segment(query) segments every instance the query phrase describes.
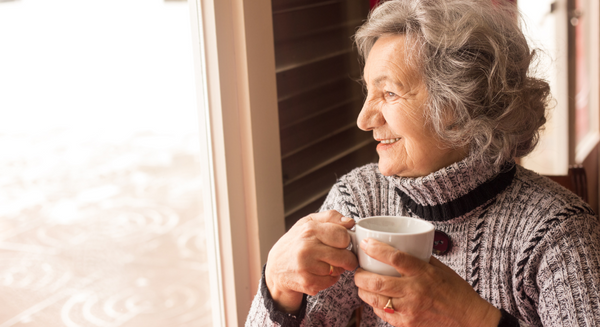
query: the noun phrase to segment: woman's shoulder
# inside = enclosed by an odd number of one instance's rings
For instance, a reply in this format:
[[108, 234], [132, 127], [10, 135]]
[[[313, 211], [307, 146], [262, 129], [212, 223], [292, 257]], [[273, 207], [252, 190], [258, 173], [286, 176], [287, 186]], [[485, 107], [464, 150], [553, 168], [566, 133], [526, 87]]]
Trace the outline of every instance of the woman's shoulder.
[[575, 194], [548, 178], [518, 165], [513, 180], [507, 189], [501, 193], [495, 202], [495, 214], [498, 219], [503, 220], [506, 226], [511, 226], [515, 240], [514, 245], [523, 247], [530, 250], [532, 244], [538, 244], [541, 239], [548, 237], [553, 239], [563, 233], [570, 234], [573, 227], [582, 228], [590, 228], [600, 234], [600, 226], [597, 216], [588, 204]]
[[569, 190], [551, 179], [521, 166], [517, 166], [517, 170], [515, 175], [515, 179], [521, 189], [521, 193], [531, 193], [531, 194], [551, 199], [558, 204], [571, 205], [575, 204], [587, 206], [584, 200]]
[[547, 177], [525, 168], [521, 166], [517, 166], [517, 170], [513, 182], [511, 195], [514, 202], [518, 204], [529, 204], [534, 205], [535, 209], [531, 212], [537, 212], [539, 218], [543, 220], [548, 219], [552, 220], [557, 217], [572, 217], [572, 219], [580, 219], [578, 218], [597, 220], [596, 214], [584, 200], [569, 190]]
[[585, 244], [593, 244], [600, 241], [600, 220], [588, 204], [581, 198], [552, 180], [518, 165], [512, 184], [496, 203], [498, 207], [496, 212], [505, 222], [504, 226], [509, 226], [503, 235], [513, 235], [512, 244], [518, 249], [516, 259], [520, 266], [530, 263], [539, 263], [545, 255], [552, 255], [558, 246], [562, 252], [575, 251], [587, 251]]

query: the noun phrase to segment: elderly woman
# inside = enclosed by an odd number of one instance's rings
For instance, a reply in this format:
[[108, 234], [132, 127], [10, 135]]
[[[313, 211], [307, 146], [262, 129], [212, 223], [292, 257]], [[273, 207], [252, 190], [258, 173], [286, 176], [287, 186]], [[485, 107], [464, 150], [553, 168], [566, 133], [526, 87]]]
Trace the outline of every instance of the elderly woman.
[[[600, 326], [600, 225], [592, 210], [578, 197], [551, 181], [514, 163], [513, 158], [527, 155], [536, 144], [539, 130], [544, 123], [549, 91], [548, 83], [527, 75], [534, 56], [518, 26], [518, 16], [513, 6], [490, 0], [392, 0], [380, 5], [358, 31], [355, 38], [360, 53], [365, 59], [364, 80], [368, 94], [358, 120], [359, 128], [371, 132], [378, 143], [379, 163], [358, 168], [343, 177], [334, 185], [320, 211], [301, 219], [274, 246], [269, 255], [259, 290], [245, 325], [320, 326], [346, 326], [354, 310], [362, 306], [362, 326]], [[381, 215], [417, 217], [433, 223], [439, 236], [452, 243], [452, 247], [438, 250], [427, 263], [374, 240], [359, 244], [369, 256], [393, 266], [403, 277], [382, 276], [357, 268], [357, 258], [347, 249], [350, 239], [346, 231], [362, 218]]]

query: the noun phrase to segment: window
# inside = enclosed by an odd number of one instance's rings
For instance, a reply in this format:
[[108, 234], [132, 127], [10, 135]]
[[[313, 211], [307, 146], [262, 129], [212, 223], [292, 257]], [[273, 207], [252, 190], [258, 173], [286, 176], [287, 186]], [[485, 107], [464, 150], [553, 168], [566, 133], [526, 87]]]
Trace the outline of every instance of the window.
[[51, 0], [0, 1], [0, 87], [2, 91], [0, 129], [0, 166], [3, 172], [0, 178], [0, 252], [3, 258], [0, 270], [1, 299], [0, 326], [211, 326], [214, 321], [209, 278], [210, 265], [203, 216], [203, 183], [200, 163], [206, 156], [202, 155], [195, 94], [192, 42], [188, 3], [176, 1], [106, 0], [98, 1]]
[[214, 325], [239, 326], [245, 321], [252, 300], [257, 291], [261, 273], [261, 267], [265, 264], [269, 250], [284, 232], [282, 181], [277, 114], [277, 100], [271, 14], [269, 1], [237, 0], [190, 0], [194, 37], [196, 67], [198, 79], [204, 79], [203, 100], [207, 109], [200, 117], [202, 124], [208, 126], [202, 145], [208, 154], [204, 168], [205, 186], [214, 196], [204, 203], [207, 221], [214, 223], [209, 229], [209, 238], [213, 239], [215, 246], [209, 253], [209, 260], [213, 266], [211, 284], [214, 303], [213, 309]]
[[554, 107], [550, 113], [549, 118], [541, 135], [540, 141], [534, 152], [522, 160], [524, 166], [542, 174], [553, 175], [565, 175], [568, 169], [569, 161], [569, 152], [568, 133], [569, 129], [568, 94], [567, 54], [566, 47], [566, 22], [560, 18], [566, 15], [566, 9], [553, 0], [545, 0], [535, 3], [528, 1], [517, 1], [518, 5], [524, 16], [524, 24], [523, 29], [532, 46], [542, 49], [540, 55], [541, 61], [539, 66], [544, 68], [533, 72], [538, 76], [549, 80], [552, 96], [555, 100]]
[[584, 0], [576, 0], [574, 9], [571, 14], [570, 24], [573, 26], [574, 32], [575, 61], [574, 65], [575, 99], [574, 103], [575, 117], [575, 136], [576, 152], [575, 163], [582, 163], [588, 154], [600, 140], [599, 130], [598, 103], [598, 92], [593, 91], [594, 86], [599, 85], [598, 81], [599, 71], [597, 58], [599, 58], [598, 47], [599, 5], [598, 1]]
[[565, 175], [569, 165], [583, 163], [597, 146], [600, 137], [598, 125], [598, 92], [593, 92], [593, 87], [598, 85], [598, 60], [598, 46], [599, 6], [598, 1], [586, 0], [545, 0], [537, 2], [525, 1], [518, 1], [518, 6], [525, 16], [526, 34], [533, 40], [538, 40], [532, 44], [542, 49], [546, 60], [539, 66], [547, 69], [536, 72], [550, 81], [552, 95], [556, 101], [537, 148], [533, 153], [523, 159], [523, 165], [542, 174], [555, 175]]

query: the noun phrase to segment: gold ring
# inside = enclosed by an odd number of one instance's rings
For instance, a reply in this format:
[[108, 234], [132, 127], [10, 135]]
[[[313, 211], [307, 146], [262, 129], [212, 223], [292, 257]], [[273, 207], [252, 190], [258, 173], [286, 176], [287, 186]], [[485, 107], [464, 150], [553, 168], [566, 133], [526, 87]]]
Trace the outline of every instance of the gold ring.
[[389, 299], [385, 307], [383, 308], [386, 313], [388, 313], [393, 314], [395, 311], [392, 305], [392, 298], [389, 298]]
[[330, 275], [332, 275], [334, 270], [334, 267], [330, 264], [329, 276]]

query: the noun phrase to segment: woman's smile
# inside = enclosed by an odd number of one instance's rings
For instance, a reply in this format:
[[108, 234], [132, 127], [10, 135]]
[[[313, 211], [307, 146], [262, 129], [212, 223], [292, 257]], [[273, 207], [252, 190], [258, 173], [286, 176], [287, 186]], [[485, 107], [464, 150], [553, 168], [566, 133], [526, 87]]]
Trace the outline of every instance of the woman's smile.
[[394, 138], [390, 139], [384, 139], [378, 141], [382, 144], [392, 144], [400, 140], [402, 138]]

